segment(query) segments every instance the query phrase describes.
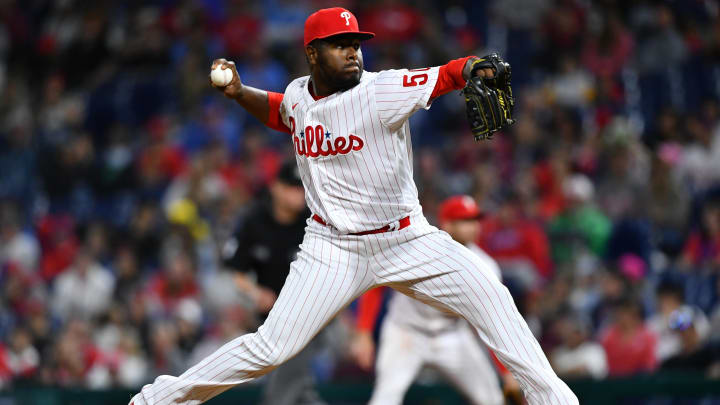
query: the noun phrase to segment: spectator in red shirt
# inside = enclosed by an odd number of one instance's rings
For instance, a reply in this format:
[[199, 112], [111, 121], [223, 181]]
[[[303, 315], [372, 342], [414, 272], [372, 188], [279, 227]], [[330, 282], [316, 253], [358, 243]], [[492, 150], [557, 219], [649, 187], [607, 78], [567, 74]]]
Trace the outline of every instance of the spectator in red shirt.
[[32, 345], [32, 338], [28, 330], [22, 327], [17, 327], [11, 334], [6, 354], [7, 364], [10, 368], [15, 379], [29, 379], [33, 377], [37, 370], [40, 360], [40, 355], [36, 348]]
[[195, 298], [199, 296], [200, 292], [199, 286], [196, 279], [194, 264], [192, 258], [182, 251], [178, 250], [173, 252], [168, 252], [165, 260], [166, 264], [164, 270], [149, 281], [146, 292], [146, 302], [149, 306], [149, 310], [151, 314], [162, 317], [169, 316], [173, 314], [183, 299], [190, 298]]
[[527, 289], [534, 287], [551, 276], [552, 272], [548, 239], [542, 228], [534, 222], [525, 218], [521, 210], [519, 198], [514, 194], [510, 194], [502, 203], [495, 215], [483, 222], [482, 231], [478, 243], [490, 256], [496, 259], [503, 273], [503, 278], [509, 278], [513, 279]]
[[597, 34], [590, 37], [585, 46], [582, 57], [583, 62], [590, 71], [597, 76], [602, 77], [614, 77], [619, 74], [622, 68], [627, 65], [627, 61], [632, 55], [634, 48], [634, 42], [632, 34], [623, 26], [622, 22], [617, 16], [609, 15], [604, 19], [602, 30]]
[[612, 322], [602, 335], [600, 341], [605, 350], [607, 357], [609, 376], [625, 376], [653, 371], [657, 367], [656, 351], [657, 337], [645, 324], [642, 315], [642, 309], [639, 303], [632, 299], [628, 298], [622, 300], [615, 306]]
[[6, 347], [0, 342], [0, 388], [4, 388], [10, 384], [12, 377], [12, 372], [9, 365], [7, 351]]
[[680, 263], [683, 268], [687, 268], [698, 269], [702, 268], [715, 269], [720, 269], [720, 198], [707, 201], [703, 208], [700, 229], [691, 232], [685, 244], [682, 254]]
[[54, 383], [63, 386], [87, 386], [91, 384], [93, 373], [98, 371], [103, 374], [102, 369], [104, 368], [102, 352], [95, 346], [90, 337], [90, 324], [81, 320], [72, 320], [67, 326], [55, 343], [53, 353], [54, 368], [52, 378]]

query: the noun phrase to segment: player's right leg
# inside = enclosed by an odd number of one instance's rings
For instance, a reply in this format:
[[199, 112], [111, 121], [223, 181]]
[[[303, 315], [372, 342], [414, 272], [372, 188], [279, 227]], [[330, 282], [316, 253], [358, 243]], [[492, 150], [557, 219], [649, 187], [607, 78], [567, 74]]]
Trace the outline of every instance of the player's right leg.
[[236, 385], [252, 380], [269, 372], [299, 352], [335, 314], [372, 285], [372, 278], [369, 274], [365, 257], [357, 253], [359, 249], [349, 241], [331, 241], [325, 230], [310, 225], [300, 249], [297, 260], [291, 264], [290, 273], [280, 294], [265, 323], [254, 333], [244, 335], [229, 342], [178, 377], [163, 375], [144, 387], [132, 400], [135, 405], [200, 404]]
[[427, 345], [423, 344], [423, 336], [416, 332], [411, 332], [395, 324], [387, 319], [383, 324], [380, 337], [378, 355], [376, 361], [376, 377], [372, 395], [368, 405], [401, 405], [406, 392], [423, 364], [424, 351], [427, 350]]

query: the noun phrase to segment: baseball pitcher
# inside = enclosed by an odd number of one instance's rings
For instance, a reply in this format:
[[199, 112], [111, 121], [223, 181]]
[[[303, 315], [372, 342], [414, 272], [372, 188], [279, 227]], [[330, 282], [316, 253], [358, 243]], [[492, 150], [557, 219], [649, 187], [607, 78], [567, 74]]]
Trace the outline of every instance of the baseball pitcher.
[[435, 67], [368, 72], [363, 69], [361, 41], [372, 38], [375, 34], [360, 31], [355, 16], [341, 7], [318, 10], [305, 21], [304, 44], [310, 75], [293, 80], [282, 95], [243, 85], [232, 62], [217, 59], [212, 66], [232, 70], [232, 81], [218, 89], [268, 126], [286, 133], [293, 145], [311, 214], [300, 250], [276, 302], [263, 325], [256, 332], [236, 338], [177, 377], [164, 375], [147, 385], [131, 400], [136, 405], [200, 404], [234, 386], [264, 375], [299, 352], [342, 308], [369, 289], [383, 284], [415, 299], [466, 318], [484, 342], [513, 373], [530, 405], [576, 405], [578, 400], [565, 383], [556, 376], [505, 287], [479, 257], [432, 225], [424, 218], [413, 179], [412, 154], [408, 118], [417, 110], [429, 107], [434, 99], [451, 91], [464, 88], [471, 128], [476, 138], [486, 138], [512, 122], [512, 95], [509, 89], [509, 66], [494, 54], [486, 58], [466, 57]]

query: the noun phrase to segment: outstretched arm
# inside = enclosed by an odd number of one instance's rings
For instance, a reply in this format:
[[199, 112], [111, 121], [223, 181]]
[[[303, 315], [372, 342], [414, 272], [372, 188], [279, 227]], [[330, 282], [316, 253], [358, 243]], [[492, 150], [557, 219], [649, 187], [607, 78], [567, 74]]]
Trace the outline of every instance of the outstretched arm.
[[463, 58], [455, 59], [440, 67], [436, 84], [431, 95], [431, 100], [437, 97], [448, 93], [454, 90], [459, 90], [463, 88], [466, 82], [472, 75], [477, 77], [492, 78], [494, 74], [493, 70], [489, 68], [478, 68], [473, 71], [475, 62], [480, 60], [480, 58], [473, 56]]
[[471, 75], [480, 77], [489, 78], [494, 76], [493, 70], [489, 68], [481, 68], [474, 63], [481, 58], [470, 56], [453, 60], [441, 66], [417, 69], [405, 69], [382, 71], [375, 82], [375, 88], [376, 100], [381, 121], [385, 125], [392, 128], [401, 125], [416, 111], [423, 108], [428, 108], [435, 98], [453, 91], [462, 89]]
[[271, 128], [284, 132], [290, 132], [289, 128], [285, 126], [280, 116], [279, 109], [283, 96], [281, 93], [276, 93], [263, 90], [244, 85], [241, 81], [234, 62], [221, 58], [214, 61], [210, 71], [220, 65], [222, 70], [231, 69], [233, 73], [233, 79], [228, 85], [221, 87], [216, 85], [211, 82], [212, 86], [220, 91], [227, 97], [234, 100], [244, 108], [252, 115], [264, 124]]

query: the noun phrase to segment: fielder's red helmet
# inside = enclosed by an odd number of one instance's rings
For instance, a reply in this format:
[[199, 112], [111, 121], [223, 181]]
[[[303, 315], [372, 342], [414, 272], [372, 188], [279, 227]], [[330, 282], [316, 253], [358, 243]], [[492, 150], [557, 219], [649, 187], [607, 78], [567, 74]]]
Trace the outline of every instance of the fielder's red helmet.
[[482, 213], [479, 207], [473, 198], [467, 195], [457, 195], [448, 198], [441, 203], [438, 214], [438, 220], [442, 223], [455, 220], [473, 219], [477, 219], [481, 217]]

